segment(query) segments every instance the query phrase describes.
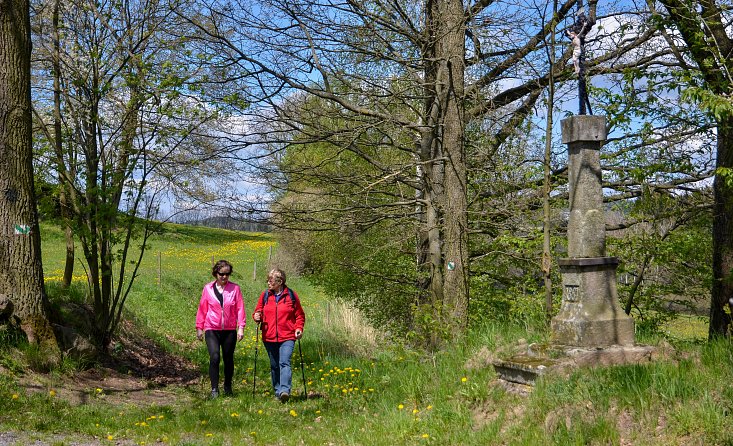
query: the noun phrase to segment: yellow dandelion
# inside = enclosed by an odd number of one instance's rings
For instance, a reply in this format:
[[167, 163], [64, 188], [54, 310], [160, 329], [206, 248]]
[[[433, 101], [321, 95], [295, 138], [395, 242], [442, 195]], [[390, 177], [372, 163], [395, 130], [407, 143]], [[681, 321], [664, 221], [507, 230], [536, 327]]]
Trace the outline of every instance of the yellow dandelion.
[[212, 437], [213, 435], [213, 433], [206, 433], [207, 438], [208, 437]]
[[49, 395], [52, 397], [55, 397], [56, 395], [56, 391], [52, 389], [49, 391]]
[[107, 435], [107, 440], [112, 441], [114, 439], [113, 435], [109, 434], [111, 435]]
[[298, 415], [295, 410], [291, 409], [289, 413], [291, 416], [295, 417], [299, 416]]
[[422, 433], [422, 438], [426, 438], [425, 439], [429, 438], [429, 434], [425, 434], [427, 433], [423, 434]]
[[462, 377], [461, 380], [461, 382], [465, 383], [466, 381], [467, 383], [468, 378], [466, 377]]
[[262, 413], [263, 415], [263, 409], [262, 411], [261, 409], [256, 412], [261, 415]]
[[98, 393], [102, 393], [103, 390], [101, 388], [97, 388], [95, 389], [96, 393], [100, 394]]
[[200, 424], [202, 425], [206, 425], [207, 423], [207, 421], [206, 420], [202, 420]]
[[419, 410], [417, 409], [413, 409], [412, 413], [415, 414], [419, 413]]
[[13, 400], [15, 400], [19, 398], [19, 395], [17, 394], [13, 394], [12, 397]]
[[433, 406], [432, 405], [428, 405], [426, 409], [428, 410], [432, 410]]
[[402, 404], [400, 404], [397, 406], [398, 410], [402, 410], [404, 407], [404, 405]]
[[317, 411], [314, 413], [319, 414], [322, 412], [320, 410], [315, 410]]
[[253, 432], [250, 432], [250, 436], [256, 436], [256, 432], [255, 431], [251, 431]]
[[233, 418], [239, 417], [239, 414], [235, 412], [233, 412], [232, 414], [231, 412], [231, 417], [235, 417]]

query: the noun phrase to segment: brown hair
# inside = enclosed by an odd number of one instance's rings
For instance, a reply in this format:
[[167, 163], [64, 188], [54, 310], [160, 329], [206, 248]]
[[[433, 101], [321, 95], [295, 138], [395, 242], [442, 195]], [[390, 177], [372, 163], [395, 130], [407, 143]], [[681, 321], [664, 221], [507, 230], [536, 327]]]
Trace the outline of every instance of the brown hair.
[[230, 271], [230, 273], [233, 272], [233, 267], [228, 261], [224, 260], [219, 260], [219, 261], [215, 263], [212, 269], [212, 275], [217, 278], [217, 275], [220, 271], [222, 268], [229, 267]]

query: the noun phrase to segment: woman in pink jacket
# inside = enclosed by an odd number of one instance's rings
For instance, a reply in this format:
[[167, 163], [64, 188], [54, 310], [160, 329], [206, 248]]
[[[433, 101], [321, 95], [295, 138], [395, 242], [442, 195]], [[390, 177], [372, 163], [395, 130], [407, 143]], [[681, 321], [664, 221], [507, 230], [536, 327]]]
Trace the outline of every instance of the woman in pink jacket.
[[203, 289], [196, 318], [196, 327], [198, 340], [205, 339], [210, 358], [209, 369], [209, 374], [211, 382], [211, 398], [217, 398], [219, 394], [219, 374], [220, 352], [224, 363], [224, 395], [232, 395], [232, 381], [234, 369], [234, 352], [237, 341], [243, 338], [245, 323], [245, 309], [242, 295], [239, 285], [229, 281], [233, 266], [226, 260], [220, 260], [213, 266], [212, 273], [216, 280], [205, 285]]

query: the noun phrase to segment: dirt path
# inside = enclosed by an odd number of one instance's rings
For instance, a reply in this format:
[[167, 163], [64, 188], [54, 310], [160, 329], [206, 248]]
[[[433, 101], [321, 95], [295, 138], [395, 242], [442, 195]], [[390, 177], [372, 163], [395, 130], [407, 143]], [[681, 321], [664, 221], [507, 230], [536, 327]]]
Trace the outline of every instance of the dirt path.
[[[114, 354], [93, 368], [69, 374], [47, 374], [27, 372], [18, 379], [18, 383], [27, 394], [38, 393], [51, 394], [55, 398], [63, 399], [73, 405], [81, 405], [100, 400], [113, 405], [133, 405], [143, 407], [154, 405], [189, 404], [193, 398], [180, 389], [184, 387], [196, 387], [203, 379], [197, 366], [184, 358], [171, 354], [138, 332], [131, 324], [123, 322], [122, 333], [115, 341]], [[48, 446], [60, 444], [75, 446], [117, 445], [122, 446], [135, 445], [133, 441], [124, 439], [111, 441], [106, 439], [74, 435], [17, 431], [0, 432], [0, 446], [30, 445], [37, 446]]]

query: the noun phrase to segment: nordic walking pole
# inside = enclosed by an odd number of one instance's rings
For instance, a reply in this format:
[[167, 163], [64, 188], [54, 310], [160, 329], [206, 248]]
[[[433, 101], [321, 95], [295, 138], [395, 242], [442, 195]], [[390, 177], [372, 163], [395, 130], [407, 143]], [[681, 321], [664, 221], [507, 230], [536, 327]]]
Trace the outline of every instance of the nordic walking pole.
[[256, 383], [257, 360], [258, 355], [259, 337], [260, 326], [260, 322], [259, 321], [256, 325], [256, 337], [255, 350], [254, 361], [253, 384], [253, 389], [252, 394], [253, 398], [255, 397]]
[[298, 344], [301, 360], [301, 367], [304, 390], [305, 399], [307, 400], [308, 396], [304, 369], [304, 364], [302, 351], [300, 339], [298, 339]]

